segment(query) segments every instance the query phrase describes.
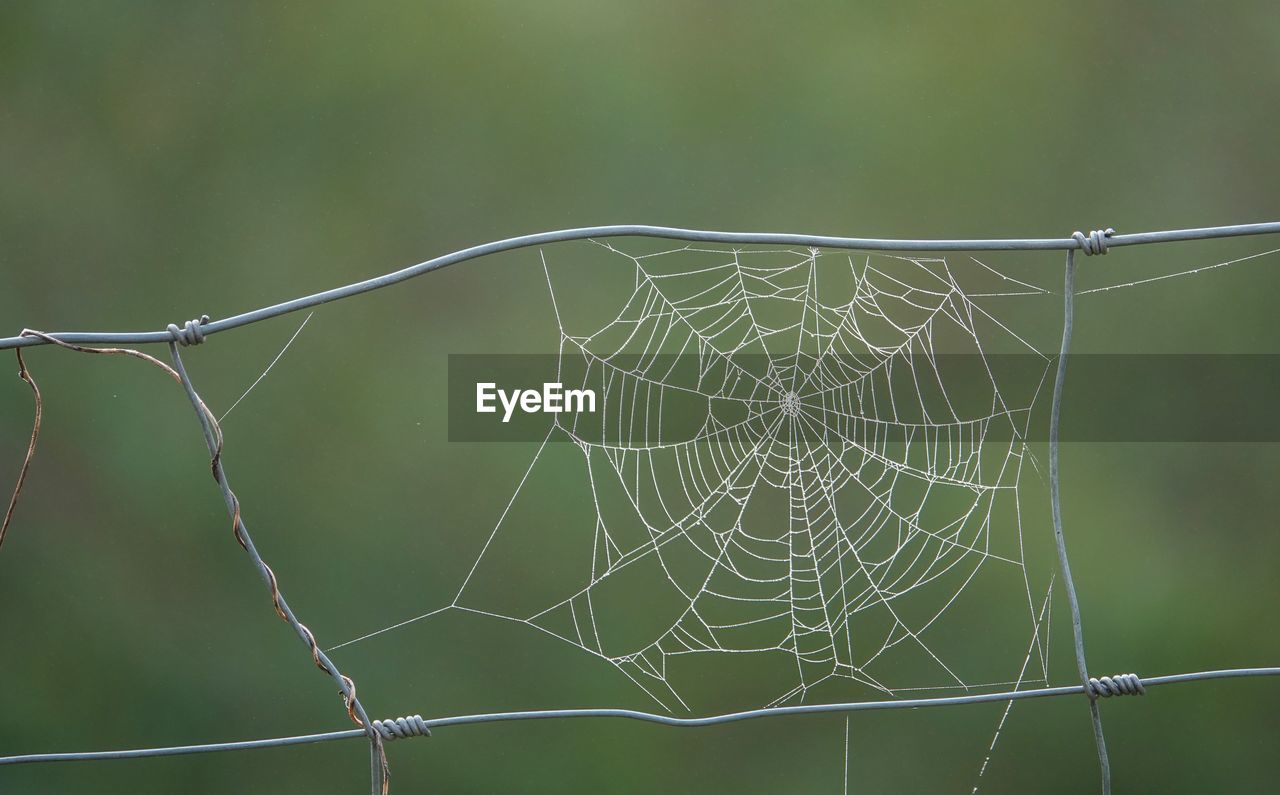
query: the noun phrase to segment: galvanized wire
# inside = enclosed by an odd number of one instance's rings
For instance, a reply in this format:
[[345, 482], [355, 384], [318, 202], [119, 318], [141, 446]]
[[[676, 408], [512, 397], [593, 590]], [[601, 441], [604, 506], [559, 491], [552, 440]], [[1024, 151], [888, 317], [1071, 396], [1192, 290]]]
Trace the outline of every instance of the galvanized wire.
[[[465, 725], [528, 720], [593, 719], [615, 718], [688, 728], [714, 726], [748, 720], [778, 717], [884, 710], [928, 708], [1086, 694], [1083, 684], [1032, 689], [942, 697], [773, 707], [695, 718], [682, 718], [627, 709], [569, 709], [501, 712], [422, 719], [428, 729]], [[321, 733], [245, 741], [110, 751], [31, 754], [0, 757], [0, 765], [79, 761], [98, 761], [271, 748], [358, 738], [366, 736], [361, 728]], [[1217, 679], [1280, 676], [1280, 667], [1204, 671], [1143, 678], [1140, 683], [1148, 687]]]
[[[1063, 527], [1060, 480], [1060, 430], [1063, 396], [1074, 321], [1074, 249], [1066, 252], [1064, 279], [1063, 329], [1053, 391], [1049, 435], [1049, 482], [1052, 520], [1059, 567], [1070, 608], [1075, 656], [1083, 691], [1088, 695], [1092, 726], [1099, 763], [1103, 795], [1111, 795], [1111, 772], [1096, 691], [1089, 687], [1090, 678], [1085, 652], [1081, 612], [1068, 557]], [[1073, 233], [1073, 237], [1087, 254], [1106, 254], [1109, 230], [1096, 231], [1087, 237], [1080, 232]]]
[[[361, 731], [370, 741], [372, 795], [387, 795], [389, 772], [381, 735], [373, 725], [357, 695], [354, 681], [340, 671], [320, 647], [313, 632], [297, 618], [280, 588], [277, 576], [258, 551], [243, 519], [240, 501], [232, 489], [222, 463], [223, 435], [216, 418], [198, 394], [179, 353], [180, 335], [175, 326], [170, 326], [175, 338], [169, 345], [174, 370], [197, 415], [210, 457], [212, 475], [218, 486], [232, 522], [234, 538], [250, 556], [268, 588], [276, 614], [291, 627], [308, 648], [314, 664], [335, 682], [346, 705], [350, 719], [362, 727]], [[184, 344], [197, 344], [202, 341], [198, 336], [195, 340], [189, 340]]]
[[[455, 264], [502, 252], [560, 242], [609, 237], [644, 237], [732, 245], [788, 245], [836, 249], [937, 252], [946, 251], [1076, 250], [1085, 244], [1073, 238], [977, 239], [925, 240], [862, 238], [776, 233], [709, 231], [645, 225], [608, 225], [545, 232], [494, 241], [443, 255], [392, 273], [199, 325], [199, 333], [206, 336], [385, 287]], [[1107, 239], [1111, 247], [1280, 233], [1280, 222], [1261, 223], [1115, 235]], [[56, 332], [51, 335], [62, 341], [83, 344], [134, 344], [167, 343], [175, 337], [167, 330], [148, 332]], [[43, 344], [42, 340], [19, 337], [0, 338], [0, 349]]]

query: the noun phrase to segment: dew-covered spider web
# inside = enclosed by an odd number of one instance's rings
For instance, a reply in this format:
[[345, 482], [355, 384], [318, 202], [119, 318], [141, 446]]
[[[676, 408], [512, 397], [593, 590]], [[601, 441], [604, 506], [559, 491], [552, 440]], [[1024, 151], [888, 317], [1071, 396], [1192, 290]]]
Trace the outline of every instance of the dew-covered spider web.
[[[637, 253], [613, 242], [593, 242], [593, 268], [626, 274], [626, 285], [592, 285], [591, 300], [574, 298], [574, 279], [557, 279], [556, 248], [541, 251], [547, 323], [559, 350], [540, 365], [544, 379], [597, 394], [595, 411], [549, 415], [520, 477], [488, 503], [489, 523], [475, 528], [475, 550], [448, 603], [343, 643], [337, 649], [453, 614], [552, 639], [614, 670], [639, 698], [632, 704], [684, 716], [788, 704], [876, 700], [1028, 688], [1049, 685], [1056, 573], [1044, 472], [1036, 452], [1044, 442], [1053, 348], [1062, 329], [1058, 273], [1018, 278], [971, 255], [951, 259], [797, 249], [732, 249], [689, 245]], [[1215, 265], [1080, 289], [1077, 294], [1103, 292], [1208, 270], [1275, 253], [1271, 251]], [[1011, 701], [992, 726], [980, 781], [1012, 709]], [[1068, 645], [1058, 644], [1059, 678], [1071, 678]], [[1021, 330], [1029, 317], [1053, 333], [1035, 340]]]
[[[553, 376], [568, 388], [593, 389], [600, 399], [596, 412], [557, 415], [450, 604], [407, 623], [454, 610], [510, 621], [552, 636], [613, 666], [661, 708], [679, 713], [704, 708], [684, 686], [707, 672], [727, 672], [760, 683], [750, 707], [827, 699], [1014, 686], [1047, 682], [1050, 557], [1028, 566], [1019, 485], [1033, 463], [1025, 434], [1051, 360], [1000, 321], [979, 300], [1048, 293], [965, 259], [987, 290], [971, 295], [944, 259], [790, 250], [726, 250], [683, 247], [636, 256], [599, 242], [599, 252], [634, 274], [633, 288], [588, 326], [570, 319], [543, 253], [550, 304], [560, 339]], [[566, 495], [577, 486], [588, 506], [574, 526], [546, 528], [532, 484], [544, 466], [556, 469]], [[1003, 666], [993, 666], [990, 646], [963, 642], [972, 632], [999, 625], [1010, 653]], [[554, 570], [553, 587], [511, 588], [507, 572], [534, 567]], [[539, 544], [558, 550], [535, 564]]]

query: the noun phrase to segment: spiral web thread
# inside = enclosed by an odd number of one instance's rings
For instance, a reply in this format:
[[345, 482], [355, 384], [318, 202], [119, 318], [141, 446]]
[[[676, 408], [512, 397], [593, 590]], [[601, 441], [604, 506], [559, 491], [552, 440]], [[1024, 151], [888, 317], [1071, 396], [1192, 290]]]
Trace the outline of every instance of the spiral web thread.
[[[986, 415], [970, 419], [952, 409], [942, 375], [934, 367], [934, 337], [947, 325], [982, 348], [974, 325], [984, 311], [963, 294], [943, 260], [910, 259], [836, 256], [854, 284], [846, 305], [822, 303], [818, 251], [734, 252], [691, 250], [697, 265], [668, 274], [649, 269], [649, 258], [633, 257], [637, 288], [615, 320], [588, 336], [576, 336], [561, 325], [562, 355], [588, 358], [589, 383], [604, 382], [602, 426], [624, 418], [614, 428], [561, 429], [580, 445], [590, 471], [611, 470], [646, 528], [644, 536], [628, 539], [612, 531], [605, 507], [597, 500], [597, 556], [587, 582], [570, 597], [522, 619], [607, 658], [664, 706], [687, 706], [665, 674], [669, 658], [693, 654], [779, 652], [794, 657], [795, 681], [770, 704], [799, 699], [831, 677], [846, 677], [888, 695], [908, 688], [881, 659], [904, 654], [923, 658], [935, 670], [937, 686], [970, 686], [929, 643], [928, 633], [984, 565], [1026, 569], [1020, 556], [993, 551], [992, 514], [998, 500], [1015, 499], [1029, 406], [1008, 406], [993, 380]], [[659, 566], [688, 605], [669, 628], [644, 648], [618, 654], [601, 642], [592, 595], [627, 567], [667, 554], [700, 556], [703, 565], [682, 578]], [[737, 404], [745, 418], [728, 423], [709, 411], [704, 426], [687, 441], [664, 442], [659, 427], [668, 390], [685, 388], [714, 403]], [[744, 514], [762, 488], [786, 493], [787, 522], [751, 521]], [[654, 354], [671, 350], [699, 361], [698, 381], [692, 388], [665, 383], [671, 359]], [[638, 345], [639, 371], [611, 369], [610, 360]], [[985, 437], [996, 422], [1009, 425], [1011, 442], [986, 444]], [[1029, 635], [1035, 635], [1034, 599], [1027, 588]], [[945, 492], [957, 505], [928, 517]], [[568, 611], [571, 633], [553, 629]], [[1044, 681], [1045, 649], [1041, 649], [1036, 681]]]

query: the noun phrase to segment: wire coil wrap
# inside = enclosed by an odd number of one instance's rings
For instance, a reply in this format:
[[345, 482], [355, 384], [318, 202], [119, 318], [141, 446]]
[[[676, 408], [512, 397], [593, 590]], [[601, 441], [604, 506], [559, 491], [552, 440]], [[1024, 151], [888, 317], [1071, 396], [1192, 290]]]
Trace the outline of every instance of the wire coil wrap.
[[419, 714], [406, 717], [401, 717], [385, 720], [374, 720], [372, 724], [374, 728], [386, 741], [417, 736], [431, 736], [431, 731], [423, 718]]
[[1113, 696], [1132, 695], [1146, 695], [1145, 685], [1136, 673], [1128, 673], [1089, 679], [1086, 688], [1087, 694], [1092, 698], [1108, 698]]
[[174, 342], [184, 347], [202, 344], [206, 338], [202, 326], [210, 322], [210, 317], [203, 314], [200, 318], [187, 321], [182, 327], [172, 323], [168, 324], [167, 330]]
[[1086, 236], [1082, 231], [1076, 231], [1072, 233], [1071, 237], [1086, 255], [1104, 255], [1108, 253], [1108, 238], [1115, 234], [1115, 230], [1109, 227], [1104, 230], [1093, 230]]

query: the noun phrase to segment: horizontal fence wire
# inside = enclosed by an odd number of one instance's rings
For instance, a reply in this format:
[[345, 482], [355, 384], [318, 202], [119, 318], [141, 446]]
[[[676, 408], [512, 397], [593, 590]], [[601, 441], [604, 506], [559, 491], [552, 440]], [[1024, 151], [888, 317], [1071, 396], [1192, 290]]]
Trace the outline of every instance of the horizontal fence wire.
[[[682, 718], [627, 709], [569, 709], [502, 712], [423, 719], [421, 723], [429, 729], [453, 726], [529, 720], [607, 718], [632, 720], [677, 727], [705, 727], [763, 718], [879, 710], [912, 709], [1086, 694], [1085, 685], [1071, 685], [1032, 689], [942, 697], [805, 705], [765, 708], [704, 717]], [[260, 749], [360, 738], [367, 736], [362, 728], [323, 733], [245, 741], [111, 751], [32, 754], [0, 757], [0, 765], [79, 761], [99, 761]], [[1217, 679], [1272, 676], [1280, 675], [1280, 666], [1206, 671], [1143, 678], [1141, 684], [1148, 687]]]
[[[646, 225], [604, 225], [530, 234], [469, 247], [388, 274], [207, 323], [198, 327], [203, 337], [389, 286], [448, 266], [502, 252], [561, 242], [610, 237], [643, 237], [733, 245], [789, 245], [822, 248], [876, 251], [916, 251], [920, 252], [965, 251], [1074, 250], [1087, 248], [1089, 239], [1061, 238], [917, 240], [862, 238], [776, 233], [710, 231]], [[1249, 224], [1112, 235], [1107, 236], [1106, 244], [1111, 247], [1271, 234], [1280, 233], [1280, 221]], [[83, 344], [136, 344], [167, 343], [176, 338], [170, 331], [145, 332], [50, 332], [50, 336], [64, 342]], [[0, 337], [0, 350], [47, 343], [37, 337]]]

